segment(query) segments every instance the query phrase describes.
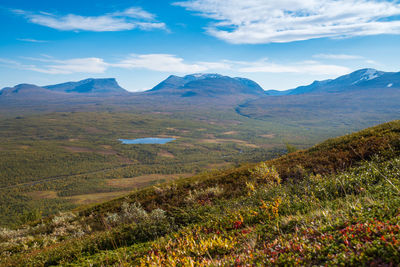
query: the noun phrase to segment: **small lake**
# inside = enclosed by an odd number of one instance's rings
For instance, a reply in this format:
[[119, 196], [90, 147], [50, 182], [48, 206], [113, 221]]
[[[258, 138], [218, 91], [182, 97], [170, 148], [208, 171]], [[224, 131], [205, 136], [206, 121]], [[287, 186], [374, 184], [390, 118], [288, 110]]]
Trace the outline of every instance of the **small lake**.
[[172, 141], [177, 140], [174, 138], [141, 138], [139, 139], [118, 139], [124, 144], [165, 144]]

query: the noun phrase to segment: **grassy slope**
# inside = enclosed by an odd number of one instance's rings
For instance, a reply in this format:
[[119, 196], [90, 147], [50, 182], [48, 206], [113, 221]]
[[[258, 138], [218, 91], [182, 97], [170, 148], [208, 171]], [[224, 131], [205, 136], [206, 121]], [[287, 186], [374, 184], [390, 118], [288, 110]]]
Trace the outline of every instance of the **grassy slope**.
[[[65, 215], [33, 224], [28, 228], [17, 233], [2, 231], [3, 264], [8, 265], [44, 265], [73, 263], [77, 265], [94, 264], [149, 264], [195, 263], [202, 264], [291, 264], [295, 263], [306, 264], [342, 263], [351, 264], [357, 262], [382, 264], [399, 260], [398, 238], [400, 240], [398, 209], [400, 203], [399, 190], [400, 163], [398, 158], [400, 150], [400, 122], [396, 121], [365, 130], [355, 134], [329, 140], [308, 150], [297, 152], [266, 163], [274, 166], [283, 180], [283, 184], [271, 183], [271, 178], [276, 176], [274, 169], [261, 166], [264, 175], [254, 173], [255, 165], [248, 165], [240, 168], [208, 173], [177, 181], [168, 185], [141, 190], [124, 199], [119, 199], [81, 210], [77, 215]], [[128, 205], [121, 209], [122, 203], [140, 203], [143, 208]], [[24, 244], [19, 246], [12, 243], [13, 238]], [[118, 220], [107, 220], [111, 214]], [[379, 160], [373, 158], [379, 154]]]

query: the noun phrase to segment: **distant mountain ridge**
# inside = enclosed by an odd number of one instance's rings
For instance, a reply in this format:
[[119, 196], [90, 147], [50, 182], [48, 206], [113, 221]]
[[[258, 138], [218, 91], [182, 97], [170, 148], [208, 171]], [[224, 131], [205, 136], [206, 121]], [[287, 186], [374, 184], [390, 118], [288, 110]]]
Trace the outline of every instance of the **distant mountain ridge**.
[[185, 97], [203, 96], [208, 97], [213, 96], [234, 95], [239, 94], [260, 96], [265, 95], [265, 91], [254, 81], [244, 78], [224, 76], [219, 74], [200, 74], [193, 74], [182, 77], [172, 75], [150, 90], [146, 91], [146, 93], [158, 95], [171, 95]]
[[360, 121], [369, 121], [373, 124], [399, 118], [400, 110], [400, 72], [384, 72], [371, 69], [362, 69], [332, 80], [316, 81], [309, 85], [300, 87], [282, 92], [270, 91], [268, 96], [262, 97], [239, 104], [236, 110], [238, 114], [251, 118], [269, 121], [278, 119], [282, 122], [290, 123], [293, 121], [300, 122], [306, 128], [319, 127], [329, 129], [344, 129]]
[[74, 92], [75, 93], [126, 93], [127, 91], [121, 87], [120, 87], [115, 78], [110, 78], [96, 79], [91, 78], [83, 80], [76, 82], [69, 82], [53, 85], [42, 87], [54, 91], [70, 93]]
[[22, 95], [27, 97], [31, 96], [59, 95], [63, 95], [72, 93], [81, 94], [125, 94], [129, 92], [119, 86], [117, 82], [114, 78], [98, 79], [89, 78], [89, 79], [82, 80], [77, 82], [68, 82], [54, 85], [44, 86], [40, 87], [32, 84], [20, 84], [13, 87], [7, 87], [0, 90], [0, 95], [5, 96], [13, 96]]
[[23, 95], [27, 97], [31, 97], [40, 95], [53, 94], [51, 93], [60, 94], [62, 93], [58, 92], [53, 92], [50, 90], [31, 84], [20, 84], [13, 87], [7, 87], [0, 90], [0, 96], [17, 96]]
[[274, 90], [264, 91], [262, 87], [255, 82], [249, 79], [237, 77], [231, 77], [218, 74], [192, 74], [181, 77], [173, 75], [170, 76], [150, 90], [137, 94], [129, 92], [121, 87], [114, 78], [109, 78], [95, 79], [91, 78], [75, 82], [69, 82], [45, 86], [38, 86], [30, 84], [20, 84], [13, 87], [3, 88], [0, 92], [0, 96], [12, 97], [23, 100], [36, 98], [57, 97], [80, 95], [97, 96], [101, 97], [108, 96], [126, 95], [141, 96], [164, 96], [192, 98], [197, 97], [222, 97], [229, 96], [232, 98], [242, 99], [258, 97], [317, 94], [336, 93], [359, 91], [367, 91], [386, 88], [396, 89], [400, 89], [400, 72], [385, 72], [372, 69], [361, 69], [349, 74], [333, 79], [319, 81], [315, 81], [311, 84], [284, 91], [280, 91]]
[[296, 95], [312, 93], [327, 93], [340, 92], [369, 89], [390, 88], [400, 88], [400, 72], [384, 72], [369, 68], [361, 69], [346, 75], [338, 77], [339, 78], [320, 81], [314, 81], [311, 85], [297, 87], [297, 88], [284, 91], [280, 91], [272, 90], [266, 92], [270, 95]]

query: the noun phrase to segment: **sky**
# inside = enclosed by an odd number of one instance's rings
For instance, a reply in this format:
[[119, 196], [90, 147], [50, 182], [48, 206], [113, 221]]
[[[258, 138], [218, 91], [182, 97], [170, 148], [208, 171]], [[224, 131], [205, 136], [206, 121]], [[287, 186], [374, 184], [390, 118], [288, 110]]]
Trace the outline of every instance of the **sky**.
[[193, 73], [218, 73], [229, 76], [250, 78], [266, 89], [285, 90], [308, 84], [314, 81], [334, 78], [362, 68], [373, 68], [385, 71], [400, 71], [400, 0], [205, 0], [84, 0], [0, 0], [0, 88], [11, 86], [22, 83], [29, 83], [41, 86], [90, 78], [116, 78], [120, 85], [130, 91], [142, 91], [152, 88], [170, 75], [182, 76]]

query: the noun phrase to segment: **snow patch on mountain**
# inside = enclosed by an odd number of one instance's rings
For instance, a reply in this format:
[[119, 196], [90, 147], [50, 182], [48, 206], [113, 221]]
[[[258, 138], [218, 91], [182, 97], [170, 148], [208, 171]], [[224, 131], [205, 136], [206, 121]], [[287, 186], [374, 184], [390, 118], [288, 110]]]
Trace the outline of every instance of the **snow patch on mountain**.
[[209, 74], [201, 73], [197, 73], [195, 74], [188, 75], [185, 77], [193, 77], [197, 79], [216, 78], [219, 78], [223, 76], [219, 74]]
[[196, 78], [201, 78], [205, 75], [201, 73], [198, 73], [196, 74], [191, 75], [194, 76]]
[[380, 75], [380, 74], [377, 70], [373, 69], [366, 69], [364, 73], [362, 74], [360, 79], [352, 83], [352, 84], [356, 84], [363, 81], [367, 81], [372, 80], [379, 77]]

